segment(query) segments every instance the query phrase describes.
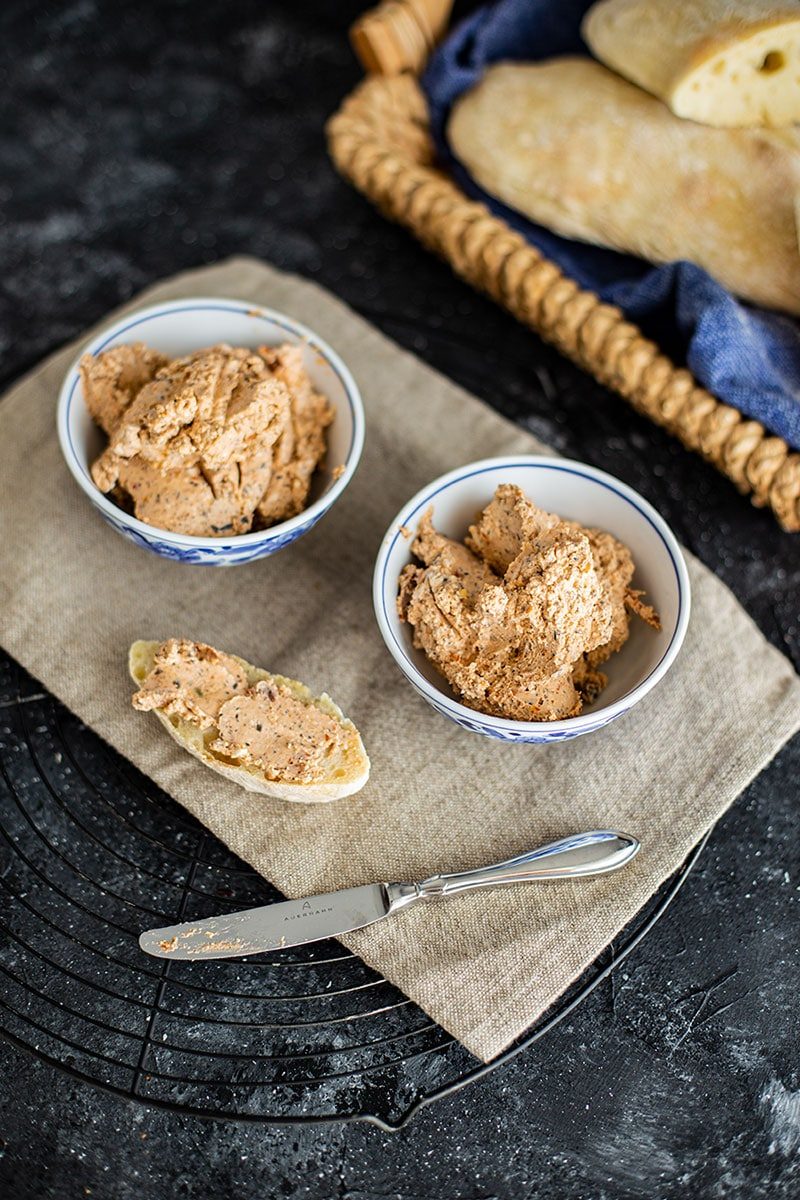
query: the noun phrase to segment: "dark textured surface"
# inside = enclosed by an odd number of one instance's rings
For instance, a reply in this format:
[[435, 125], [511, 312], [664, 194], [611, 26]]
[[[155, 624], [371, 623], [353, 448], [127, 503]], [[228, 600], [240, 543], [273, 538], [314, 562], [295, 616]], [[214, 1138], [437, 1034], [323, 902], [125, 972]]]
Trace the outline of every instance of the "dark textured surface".
[[1, 887], [9, 907], [0, 975], [4, 1002], [0, 1030], [17, 1048], [29, 1050], [76, 1078], [128, 1099], [168, 1108], [174, 1113], [248, 1121], [307, 1123], [334, 1118], [368, 1120], [383, 1129], [398, 1129], [421, 1109], [466, 1086], [546, 1035], [615, 970], [617, 987], [629, 954], [660, 918], [687, 877], [693, 858], [518, 1044], [487, 1068], [403, 995], [334, 940], [253, 958], [204, 963], [156, 962], [141, 953], [137, 939], [141, 930], [275, 901], [279, 893], [210, 836], [202, 826], [43, 691], [33, 679], [8, 660], [0, 669], [0, 839], [8, 855]]
[[[800, 548], [710, 469], [564, 362], [487, 301], [476, 296], [336, 178], [325, 157], [321, 123], [358, 76], [343, 34], [358, 5], [91, 4], [54, 6], [8, 3], [0, 15], [3, 118], [0, 122], [0, 240], [4, 273], [0, 320], [3, 376], [9, 381], [143, 285], [173, 271], [245, 250], [321, 281], [392, 336], [563, 451], [606, 468], [644, 492], [690, 546], [729, 584], [771, 641], [800, 662]], [[426, 1112], [396, 1136], [360, 1126], [286, 1130], [208, 1122], [143, 1108], [79, 1083], [14, 1048], [4, 1048], [1, 1183], [13, 1197], [268, 1196], [383, 1198], [794, 1196], [800, 1183], [800, 1085], [795, 1011], [800, 949], [796, 930], [800, 858], [795, 832], [800, 746], [796, 738], [719, 825], [700, 865], [655, 933], [574, 1015], [514, 1063]], [[30, 701], [31, 735], [59, 754], [49, 701]], [[27, 765], [14, 759], [16, 703], [3, 727], [2, 760], [24, 776]], [[48, 797], [32, 779], [26, 802], [41, 816]]]

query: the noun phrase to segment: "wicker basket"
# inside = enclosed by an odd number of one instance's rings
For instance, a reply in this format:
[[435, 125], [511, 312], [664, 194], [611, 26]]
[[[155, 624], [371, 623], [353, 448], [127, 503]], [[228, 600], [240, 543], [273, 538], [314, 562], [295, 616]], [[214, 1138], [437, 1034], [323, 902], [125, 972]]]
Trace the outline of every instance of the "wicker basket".
[[547, 341], [723, 472], [758, 505], [769, 505], [785, 530], [800, 531], [800, 454], [791, 452], [786, 443], [698, 385], [688, 370], [677, 367], [616, 308], [601, 302], [594, 293], [584, 290], [481, 203], [473, 202], [435, 165], [426, 100], [416, 78], [447, 22], [453, 0], [390, 0], [360, 19], [352, 31], [353, 44], [370, 74], [344, 102], [328, 124], [329, 149], [337, 168], [390, 218], [408, 227], [425, 245], [446, 259], [456, 273], [494, 298]]

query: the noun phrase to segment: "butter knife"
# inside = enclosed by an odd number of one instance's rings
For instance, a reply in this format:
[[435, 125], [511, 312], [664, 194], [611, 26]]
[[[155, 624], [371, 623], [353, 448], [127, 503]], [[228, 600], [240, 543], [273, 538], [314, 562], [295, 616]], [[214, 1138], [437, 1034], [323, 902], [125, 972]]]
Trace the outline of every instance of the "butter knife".
[[154, 957], [180, 959], [221, 959], [278, 950], [333, 937], [367, 926], [421, 901], [435, 900], [476, 888], [531, 881], [559, 879], [596, 875], [619, 869], [631, 861], [641, 846], [631, 835], [610, 831], [594, 831], [573, 835], [507, 861], [476, 870], [434, 875], [418, 883], [377, 883], [296, 900], [279, 902], [227, 915], [208, 918], [144, 932], [139, 939], [140, 948]]

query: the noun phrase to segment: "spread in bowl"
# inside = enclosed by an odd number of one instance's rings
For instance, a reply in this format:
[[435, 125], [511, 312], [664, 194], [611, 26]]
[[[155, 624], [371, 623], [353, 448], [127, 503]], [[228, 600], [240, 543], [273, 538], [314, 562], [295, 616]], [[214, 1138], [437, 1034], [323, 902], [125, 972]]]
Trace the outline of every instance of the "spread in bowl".
[[358, 386], [334, 347], [293, 317], [242, 299], [200, 297], [166, 301], [127, 313], [96, 336], [67, 371], [59, 393], [57, 420], [59, 441], [66, 466], [97, 514], [129, 543], [177, 563], [221, 567], [248, 564], [282, 551], [316, 527], [339, 499], [355, 474], [363, 445], [365, 420]]
[[411, 549], [416, 561], [405, 566], [400, 575], [397, 602], [399, 617], [413, 627], [413, 643], [444, 676], [464, 704], [486, 714], [522, 721], [557, 721], [579, 715], [585, 702], [596, 700], [608, 681], [600, 666], [627, 641], [631, 613], [659, 629], [658, 615], [631, 586], [635, 568], [629, 548], [608, 533], [564, 519], [536, 507], [516, 485], [501, 484], [462, 542], [443, 536], [434, 528], [432, 506], [422, 516]]
[[98, 489], [148, 525], [190, 536], [227, 537], [269, 527], [298, 515], [307, 505], [312, 478], [326, 452], [326, 431], [335, 414], [330, 401], [315, 390], [305, 369], [300, 346], [288, 344], [251, 350], [222, 343], [174, 359], [139, 342], [119, 345], [81, 359], [79, 367], [85, 403], [92, 418], [108, 437], [108, 444], [91, 465], [91, 476]]

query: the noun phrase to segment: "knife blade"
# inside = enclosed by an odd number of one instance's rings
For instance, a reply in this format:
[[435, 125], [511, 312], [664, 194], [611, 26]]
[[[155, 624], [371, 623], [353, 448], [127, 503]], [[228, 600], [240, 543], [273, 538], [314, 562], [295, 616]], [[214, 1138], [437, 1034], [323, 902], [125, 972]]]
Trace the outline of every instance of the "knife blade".
[[141, 949], [154, 957], [182, 959], [221, 959], [279, 950], [349, 933], [378, 921], [419, 901], [430, 901], [472, 889], [505, 884], [603, 874], [626, 865], [638, 852], [641, 844], [631, 835], [604, 830], [573, 835], [515, 858], [487, 867], [450, 874], [437, 874], [419, 883], [374, 883], [301, 899], [279, 902], [236, 913], [146, 931], [138, 938]]
[[282, 949], [324, 939], [355, 930], [379, 920], [389, 913], [389, 899], [384, 884], [371, 884], [298, 900], [279, 902], [223, 916], [147, 931], [139, 937], [140, 947], [153, 956], [180, 959], [212, 959], [234, 957]]

